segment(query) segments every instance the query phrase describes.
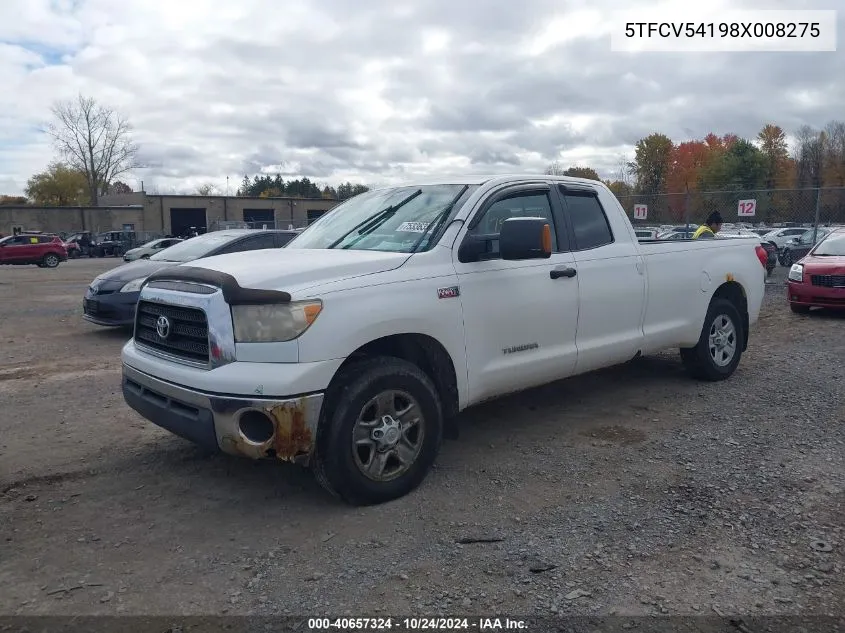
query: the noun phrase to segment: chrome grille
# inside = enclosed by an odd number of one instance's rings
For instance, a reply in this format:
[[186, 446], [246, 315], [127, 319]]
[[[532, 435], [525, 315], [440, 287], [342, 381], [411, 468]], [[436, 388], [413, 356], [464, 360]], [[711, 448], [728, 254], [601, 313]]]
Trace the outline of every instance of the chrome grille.
[[[209, 331], [207, 318], [205, 312], [198, 308], [169, 305], [141, 299], [138, 304], [136, 313], [135, 336], [135, 343], [174, 357], [197, 363], [205, 364], [209, 362]], [[157, 330], [157, 322], [162, 315], [167, 318], [169, 326], [166, 338], [161, 336]]]
[[811, 282], [813, 286], [832, 287], [845, 287], [845, 275], [811, 275]]

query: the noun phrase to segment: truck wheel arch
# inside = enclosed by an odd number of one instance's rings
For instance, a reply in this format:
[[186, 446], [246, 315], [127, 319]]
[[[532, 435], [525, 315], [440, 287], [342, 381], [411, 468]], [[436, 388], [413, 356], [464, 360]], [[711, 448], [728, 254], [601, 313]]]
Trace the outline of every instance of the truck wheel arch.
[[351, 353], [333, 375], [337, 377], [351, 365], [368, 358], [389, 356], [402, 359], [412, 363], [421, 369], [434, 383], [440, 394], [446, 426], [444, 433], [447, 437], [454, 436], [452, 421], [460, 410], [458, 385], [454, 361], [444, 346], [434, 338], [428, 335], [416, 333], [400, 333], [386, 336], [373, 340], [361, 346]]
[[743, 321], [742, 325], [743, 331], [743, 351], [747, 350], [749, 327], [749, 320], [747, 298], [745, 291], [742, 285], [735, 281], [729, 281], [720, 285], [716, 290], [711, 298], [711, 304], [714, 299], [723, 298], [733, 303], [740, 314]]

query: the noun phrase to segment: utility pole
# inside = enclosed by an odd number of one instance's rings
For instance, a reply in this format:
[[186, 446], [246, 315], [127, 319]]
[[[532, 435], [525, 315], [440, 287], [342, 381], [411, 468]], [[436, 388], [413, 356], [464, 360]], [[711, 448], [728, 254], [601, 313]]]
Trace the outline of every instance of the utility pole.
[[820, 217], [820, 204], [821, 188], [817, 186], [817, 194], [815, 210], [814, 221], [814, 228], [813, 239], [812, 244], [815, 245], [817, 237]]

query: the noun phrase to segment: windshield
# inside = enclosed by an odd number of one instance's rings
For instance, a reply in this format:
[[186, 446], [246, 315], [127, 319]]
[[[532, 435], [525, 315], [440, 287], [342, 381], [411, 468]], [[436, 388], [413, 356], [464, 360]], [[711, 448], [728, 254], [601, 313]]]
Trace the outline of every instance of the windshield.
[[221, 231], [208, 233], [185, 240], [166, 249], [159, 253], [152, 255], [149, 259], [153, 261], [185, 262], [194, 260], [205, 256], [211, 251], [235, 238], [244, 234], [246, 232], [234, 233]]
[[845, 232], [838, 232], [829, 236], [821, 242], [819, 244], [816, 248], [813, 253], [814, 256], [845, 256]]
[[458, 196], [464, 199], [478, 186], [453, 185], [408, 186], [382, 189], [360, 194], [343, 203], [316, 221], [287, 245], [287, 249], [333, 249], [371, 250], [407, 253], [424, 250], [430, 247], [438, 237], [438, 230], [445, 225], [446, 218], [457, 206]]
[[816, 234], [816, 239], [818, 240], [828, 233], [823, 229], [819, 228], [817, 229], [810, 229], [806, 231], [799, 236], [799, 240], [803, 243], [812, 243], [813, 241], [814, 231]]

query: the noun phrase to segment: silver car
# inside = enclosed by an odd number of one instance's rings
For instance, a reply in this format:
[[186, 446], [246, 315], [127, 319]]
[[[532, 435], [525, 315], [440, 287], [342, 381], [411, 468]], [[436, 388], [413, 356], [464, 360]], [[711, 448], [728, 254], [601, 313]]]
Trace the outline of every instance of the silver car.
[[151, 256], [162, 251], [167, 248], [183, 241], [181, 238], [159, 238], [146, 243], [138, 247], [128, 250], [124, 255], [123, 259], [128, 262], [140, 259], [147, 259]]

